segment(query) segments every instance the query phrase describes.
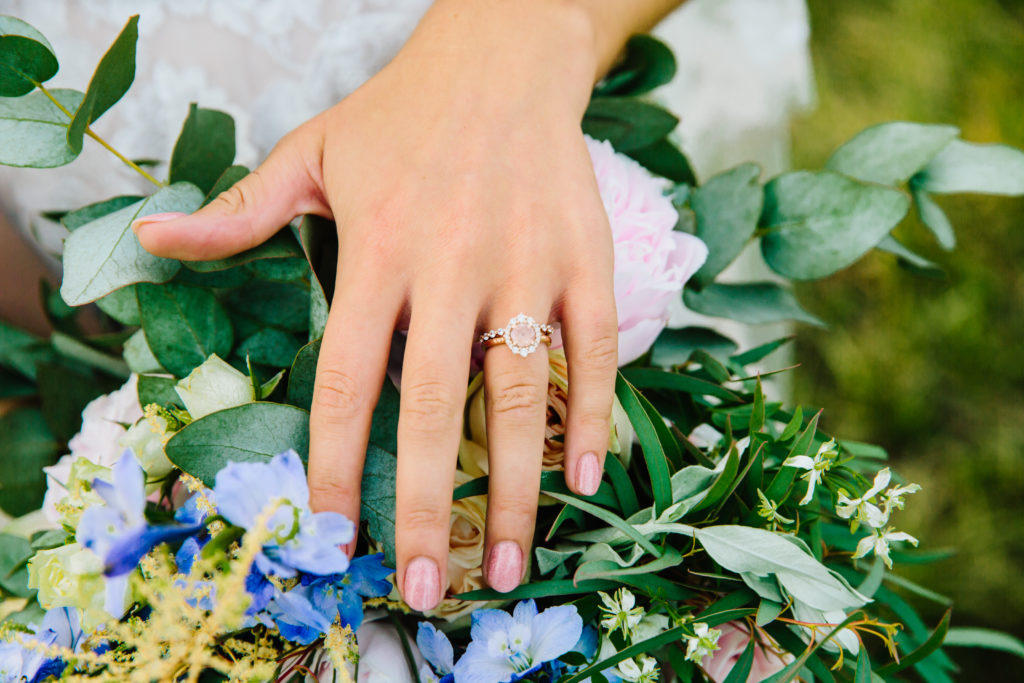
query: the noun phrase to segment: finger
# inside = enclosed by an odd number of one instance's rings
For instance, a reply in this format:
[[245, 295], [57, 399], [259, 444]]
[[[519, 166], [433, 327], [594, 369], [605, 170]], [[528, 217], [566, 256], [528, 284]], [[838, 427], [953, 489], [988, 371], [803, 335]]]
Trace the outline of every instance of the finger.
[[409, 606], [420, 611], [432, 609], [439, 601], [447, 585], [447, 566], [453, 486], [468, 376], [469, 360], [478, 307], [457, 303], [457, 298], [432, 293], [418, 306], [414, 296], [407, 346], [404, 358], [398, 437], [398, 467], [396, 491], [396, 550], [402, 595]]
[[187, 260], [209, 260], [227, 257], [262, 243], [290, 222], [295, 216], [306, 213], [330, 216], [325, 202], [321, 198], [318, 164], [320, 158], [317, 126], [307, 124], [282, 140], [262, 164], [194, 214], [157, 214], [141, 217], [132, 227], [144, 249], [158, 256]]
[[[385, 375], [390, 338], [402, 304], [402, 291], [397, 285], [384, 282], [373, 286], [374, 296], [368, 296], [366, 268], [339, 266], [339, 279], [320, 349], [310, 419], [310, 444], [308, 474], [312, 509], [339, 512], [355, 522], [359, 521], [361, 477], [372, 416]], [[354, 540], [348, 549], [351, 556], [355, 545]]]
[[[512, 591], [522, 580], [526, 558], [531, 550], [538, 501], [545, 429], [548, 380], [548, 348], [541, 343], [534, 352], [523, 358], [506, 346], [494, 346], [487, 351], [484, 362], [489, 482], [484, 574], [490, 587], [502, 592]], [[539, 331], [522, 324], [514, 325], [506, 319], [495, 326], [503, 326], [507, 335], [526, 331], [523, 336], [539, 335]], [[529, 309], [542, 317], [537, 323], [547, 323], [550, 302]]]
[[614, 295], [609, 277], [607, 283], [596, 280], [576, 284], [565, 294], [562, 318], [562, 330], [568, 370], [568, 401], [565, 444], [565, 473], [567, 486], [579, 495], [592, 495], [596, 493], [601, 481], [608, 443], [618, 361], [617, 343], [618, 339], [617, 320]]

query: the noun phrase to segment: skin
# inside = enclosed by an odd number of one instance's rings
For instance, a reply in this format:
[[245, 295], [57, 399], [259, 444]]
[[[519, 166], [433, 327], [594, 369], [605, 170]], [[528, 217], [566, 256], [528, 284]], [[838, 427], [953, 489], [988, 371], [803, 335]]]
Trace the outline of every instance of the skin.
[[[409, 329], [402, 376], [398, 447], [396, 540], [399, 586], [410, 605], [423, 611], [436, 605], [445, 587], [451, 498], [472, 347], [481, 331], [502, 326], [518, 312], [561, 324], [570, 377], [565, 464], [567, 485], [577, 493], [589, 493], [604, 464], [616, 372], [617, 336], [611, 235], [579, 124], [594, 81], [611, 65], [629, 35], [650, 27], [677, 3], [664, 0], [437, 0], [399, 55], [355, 93], [286, 136], [257, 170], [196, 215], [136, 225], [139, 241], [152, 254], [183, 259], [219, 259], [263, 242], [299, 213], [313, 213], [334, 219], [339, 229], [338, 279], [318, 367], [312, 411], [309, 477], [313, 507], [358, 519], [361, 475], [371, 416], [385, 372], [390, 337], [395, 329]], [[485, 354], [485, 377], [490, 476], [484, 572], [491, 586], [507, 592], [520, 582], [534, 533], [546, 410], [547, 358], [543, 352], [522, 358], [499, 346]], [[587, 457], [597, 458], [589, 480], [578, 466]]]

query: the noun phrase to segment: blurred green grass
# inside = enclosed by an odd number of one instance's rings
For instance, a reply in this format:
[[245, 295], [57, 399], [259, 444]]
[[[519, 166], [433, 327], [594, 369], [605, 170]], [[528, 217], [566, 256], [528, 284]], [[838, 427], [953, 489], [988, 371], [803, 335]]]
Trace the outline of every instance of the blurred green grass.
[[[796, 400], [827, 407], [825, 428], [844, 437], [875, 442], [887, 447], [898, 470], [924, 488], [898, 517], [898, 526], [921, 538], [923, 548], [956, 547], [958, 555], [941, 563], [902, 572], [955, 600], [954, 625], [999, 627], [1024, 638], [1024, 388], [1024, 199], [964, 197], [939, 200], [957, 228], [958, 248], [945, 254], [914, 217], [898, 233], [910, 247], [940, 263], [949, 275], [947, 281], [926, 280], [899, 268], [892, 257], [876, 254], [826, 281], [799, 287], [799, 295], [808, 308], [832, 324], [831, 330], [800, 329], [796, 353], [804, 365], [793, 375]], [[965, 139], [980, 142], [1004, 142], [1024, 149], [1024, 3], [1005, 0], [948, 0], [942, 4], [924, 0], [809, 0], [819, 107], [793, 125], [794, 168], [818, 168], [836, 146], [869, 124], [890, 120], [952, 123], [961, 127]], [[1021, 680], [1024, 663], [1005, 655], [958, 648], [950, 652], [964, 668], [960, 680]], [[934, 624], [945, 608], [932, 602], [916, 601]]]

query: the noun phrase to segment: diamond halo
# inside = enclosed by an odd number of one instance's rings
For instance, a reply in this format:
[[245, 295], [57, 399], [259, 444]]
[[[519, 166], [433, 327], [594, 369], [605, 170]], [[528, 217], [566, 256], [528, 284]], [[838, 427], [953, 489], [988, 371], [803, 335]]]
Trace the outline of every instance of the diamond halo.
[[526, 357], [535, 351], [545, 339], [543, 335], [550, 335], [554, 329], [549, 325], [540, 324], [533, 318], [521, 312], [509, 320], [507, 324], [503, 327], [488, 331], [480, 336], [480, 342], [486, 343], [492, 340], [498, 339], [514, 353]]

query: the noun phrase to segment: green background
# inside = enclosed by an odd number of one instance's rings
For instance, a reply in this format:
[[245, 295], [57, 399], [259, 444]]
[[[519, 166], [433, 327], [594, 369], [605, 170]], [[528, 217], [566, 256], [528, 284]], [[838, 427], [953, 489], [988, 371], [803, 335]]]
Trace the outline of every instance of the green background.
[[[849, 438], [879, 443], [888, 449], [898, 470], [925, 490], [909, 499], [899, 525], [931, 549], [955, 547], [958, 554], [942, 563], [903, 570], [904, 575], [954, 599], [954, 626], [996, 626], [1024, 637], [1024, 213], [1024, 199], [978, 197], [937, 198], [957, 229], [958, 249], [944, 253], [913, 216], [896, 234], [912, 248], [942, 265], [949, 277], [944, 281], [924, 279], [899, 268], [892, 257], [876, 254], [822, 282], [801, 286], [797, 291], [808, 309], [830, 323], [829, 331], [800, 326], [796, 354], [803, 365], [792, 375], [796, 401], [827, 406], [823, 428]], [[1024, 149], [1024, 3], [992, 0], [916, 0], [837, 2], [833, 0], [809, 0], [818, 107], [793, 125], [794, 168], [819, 168], [834, 148], [869, 124], [896, 119], [959, 125], [967, 141], [1007, 143]], [[1024, 663], [1007, 655], [978, 650], [950, 649], [963, 670], [960, 681], [1022, 680]], [[934, 624], [946, 608], [931, 601], [916, 601]]]

